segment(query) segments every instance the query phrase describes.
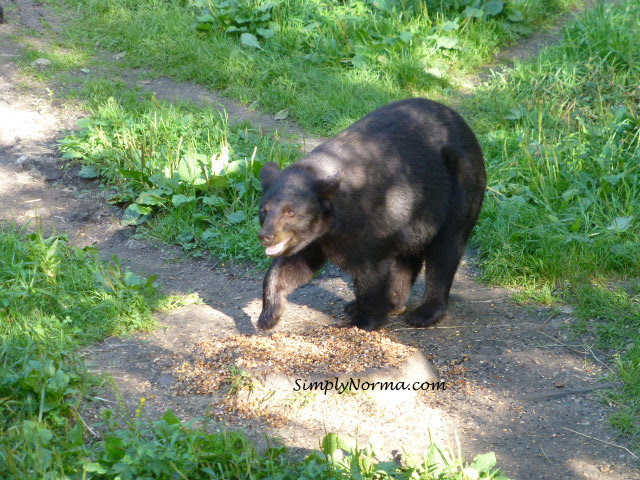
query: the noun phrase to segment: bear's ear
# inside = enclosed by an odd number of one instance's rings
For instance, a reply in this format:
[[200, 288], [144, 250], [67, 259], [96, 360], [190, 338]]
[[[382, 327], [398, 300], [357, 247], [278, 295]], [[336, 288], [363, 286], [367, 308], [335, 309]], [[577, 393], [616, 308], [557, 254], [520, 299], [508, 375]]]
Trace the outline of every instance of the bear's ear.
[[324, 198], [329, 198], [336, 191], [339, 186], [341, 182], [341, 177], [339, 172], [337, 172], [332, 175], [324, 178], [318, 179], [317, 184], [317, 190], [320, 196]]
[[261, 172], [261, 184], [263, 192], [266, 191], [280, 174], [281, 170], [278, 164], [274, 162], [267, 162], [264, 166]]

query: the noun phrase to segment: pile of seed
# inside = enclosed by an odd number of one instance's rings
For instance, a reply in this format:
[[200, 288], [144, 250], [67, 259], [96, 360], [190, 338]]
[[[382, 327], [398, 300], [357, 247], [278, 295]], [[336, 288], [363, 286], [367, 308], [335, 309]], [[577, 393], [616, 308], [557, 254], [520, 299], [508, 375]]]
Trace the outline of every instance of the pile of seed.
[[239, 369], [246, 371], [260, 371], [300, 376], [314, 374], [359, 373], [371, 368], [397, 367], [417, 350], [397, 342], [380, 332], [367, 332], [354, 328], [323, 327], [301, 334], [277, 332], [270, 336], [254, 335], [241, 335], [220, 339], [211, 339], [197, 343], [193, 362], [182, 363], [175, 371], [178, 381], [175, 387], [176, 393], [189, 394], [210, 394], [219, 390], [222, 384], [239, 380]]

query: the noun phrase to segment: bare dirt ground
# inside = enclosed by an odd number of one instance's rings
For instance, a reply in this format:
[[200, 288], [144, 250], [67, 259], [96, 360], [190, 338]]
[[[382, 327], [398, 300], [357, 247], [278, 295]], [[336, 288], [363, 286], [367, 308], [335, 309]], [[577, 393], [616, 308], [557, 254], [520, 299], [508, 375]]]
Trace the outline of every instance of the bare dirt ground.
[[[608, 367], [604, 355], [591, 349], [592, 339], [573, 336], [567, 328], [575, 321], [570, 306], [559, 311], [516, 305], [510, 291], [479, 285], [471, 256], [466, 259], [454, 282], [449, 315], [435, 327], [423, 330], [408, 328], [400, 316], [389, 323], [386, 333], [407, 344], [417, 346], [441, 373], [448, 389], [419, 395], [381, 396], [361, 394], [344, 395], [286, 396], [286, 420], [273, 423], [261, 418], [248, 418], [210, 406], [221, 400], [215, 396], [176, 395], [176, 367], [192, 357], [197, 342], [209, 338], [256, 332], [254, 326], [260, 308], [261, 274], [249, 267], [217, 268], [212, 261], [189, 258], [173, 247], [154, 245], [132, 237], [133, 231], [118, 224], [120, 211], [108, 205], [97, 183], [79, 178], [74, 167], [63, 169], [54, 143], [84, 115], [80, 108], [62, 103], [29, 78], [23, 77], [14, 63], [22, 48], [11, 39], [19, 27], [20, 11], [24, 25], [37, 20], [37, 4], [22, 1], [26, 10], [4, 8], [8, 23], [0, 26], [0, 218], [33, 224], [38, 217], [46, 227], [69, 233], [77, 245], [97, 245], [105, 256], [118, 255], [129, 268], [144, 275], [155, 274], [165, 291], [180, 293], [197, 292], [204, 302], [161, 315], [161, 329], [129, 338], [111, 338], [84, 352], [88, 363], [95, 371], [112, 375], [125, 401], [133, 408], [146, 397], [146, 414], [153, 418], [172, 408], [184, 419], [196, 419], [210, 414], [223, 426], [243, 429], [258, 440], [265, 433], [278, 437], [289, 446], [302, 449], [316, 448], [326, 431], [345, 433], [365, 441], [375, 435], [383, 440], [383, 454], [421, 451], [428, 445], [429, 431], [444, 445], [458, 437], [464, 456], [470, 459], [476, 454], [495, 450], [501, 467], [515, 479], [640, 479], [640, 466], [607, 421], [612, 409], [598, 398]], [[293, 294], [278, 331], [303, 331], [314, 326], [341, 323], [343, 304], [353, 298], [350, 281], [331, 267], [325, 273]], [[174, 85], [167, 95], [180, 91], [195, 92], [211, 103], [233, 104], [194, 85], [181, 85], [169, 80], [146, 84], [151, 89]], [[418, 300], [422, 286], [418, 284], [410, 303]], [[240, 107], [234, 115], [244, 118]], [[99, 399], [93, 409], [102, 407]]]

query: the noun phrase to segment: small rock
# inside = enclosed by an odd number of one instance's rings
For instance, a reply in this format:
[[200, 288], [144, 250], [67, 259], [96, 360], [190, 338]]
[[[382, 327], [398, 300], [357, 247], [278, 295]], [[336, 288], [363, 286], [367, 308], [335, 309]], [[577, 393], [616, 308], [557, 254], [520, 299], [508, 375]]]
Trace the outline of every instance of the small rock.
[[163, 374], [158, 377], [157, 382], [158, 385], [163, 387], [167, 387], [171, 385], [175, 382], [175, 377], [174, 379], [173, 375], [167, 374]]
[[59, 180], [63, 175], [62, 171], [54, 166], [45, 164], [41, 166], [40, 170], [44, 177], [46, 181], [50, 181], [48, 182]]
[[559, 311], [564, 314], [570, 315], [574, 313], [574, 308], [571, 306], [562, 306], [558, 308]]
[[15, 162], [16, 165], [21, 166], [25, 164], [29, 159], [29, 156], [27, 155], [23, 155], [19, 157]]
[[120, 60], [126, 56], [126, 52], [120, 52], [120, 53], [113, 55], [113, 59], [117, 61]]
[[289, 109], [285, 109], [287, 108], [284, 109], [278, 112], [274, 115], [274, 119], [277, 120], [282, 120], [286, 119], [289, 115]]
[[49, 66], [51, 63], [51, 61], [45, 58], [40, 58], [33, 61], [31, 65], [35, 67], [40, 67]]

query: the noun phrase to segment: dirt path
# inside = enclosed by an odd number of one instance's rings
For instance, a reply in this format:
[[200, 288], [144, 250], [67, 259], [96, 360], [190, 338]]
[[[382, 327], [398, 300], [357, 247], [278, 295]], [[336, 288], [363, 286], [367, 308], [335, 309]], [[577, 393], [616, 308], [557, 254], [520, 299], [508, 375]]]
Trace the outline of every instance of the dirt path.
[[[555, 313], [545, 308], [517, 306], [507, 290], [486, 288], [477, 283], [473, 266], [468, 259], [455, 278], [449, 315], [434, 328], [423, 330], [410, 329], [399, 319], [389, 324], [389, 333], [407, 344], [417, 345], [443, 373], [448, 390], [415, 396], [375, 398], [364, 395], [314, 397], [309, 403], [292, 407], [287, 421], [273, 427], [259, 419], [248, 419], [214, 410], [213, 415], [229, 426], [244, 429], [258, 440], [264, 431], [279, 437], [289, 446], [305, 449], [316, 448], [325, 431], [343, 432], [365, 440], [375, 435], [383, 438], [385, 455], [395, 451], [420, 452], [428, 443], [429, 429], [444, 445], [457, 434], [465, 457], [493, 450], [509, 476], [519, 479], [640, 479], [640, 470], [629, 452], [610, 444], [626, 444], [607, 423], [611, 408], [603, 404], [596, 393], [606, 369], [591, 352], [591, 338], [572, 338], [565, 328], [574, 321], [570, 307]], [[10, 40], [17, 15], [9, 10], [8, 24], [0, 25], [0, 217], [26, 223], [39, 216], [45, 225], [68, 232], [78, 245], [96, 244], [106, 257], [116, 254], [136, 272], [158, 275], [159, 282], [166, 290], [179, 293], [198, 292], [204, 304], [183, 307], [163, 317], [161, 330], [129, 338], [111, 338], [86, 352], [87, 360], [97, 371], [112, 374], [125, 400], [133, 407], [145, 396], [148, 414], [154, 417], [171, 407], [187, 420], [204, 416], [215, 399], [208, 396], [176, 396], [171, 388], [175, 381], [175, 366], [191, 356], [195, 343], [203, 338], [256, 332], [253, 326], [260, 308], [261, 274], [252, 270], [237, 268], [221, 270], [208, 261], [185, 258], [179, 250], [132, 239], [132, 230], [118, 226], [119, 211], [107, 205], [97, 184], [79, 178], [73, 169], [60, 170], [55, 144], [64, 129], [71, 128], [82, 112], [51, 99], [45, 90], [34, 84], [27, 88], [13, 61], [21, 48]], [[315, 324], [336, 324], [345, 302], [353, 298], [350, 283], [335, 270], [330, 270], [291, 296], [280, 330], [297, 332]], [[167, 90], [171, 95], [184, 87], [163, 79], [164, 84], [148, 83], [148, 88], [172, 87]], [[213, 95], [193, 85], [189, 91], [209, 101]], [[420, 285], [416, 287], [412, 301], [416, 303]], [[259, 114], [251, 120], [261, 122]]]

